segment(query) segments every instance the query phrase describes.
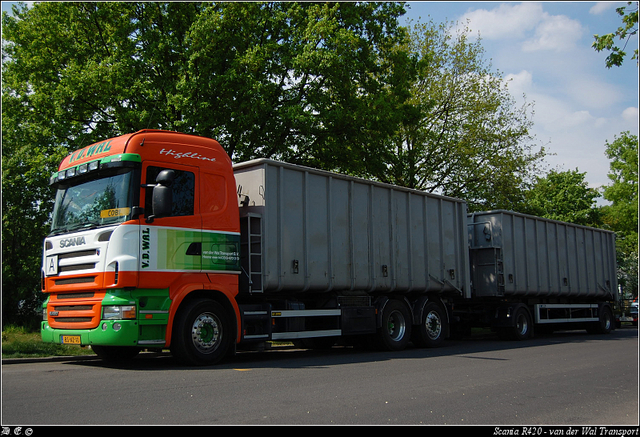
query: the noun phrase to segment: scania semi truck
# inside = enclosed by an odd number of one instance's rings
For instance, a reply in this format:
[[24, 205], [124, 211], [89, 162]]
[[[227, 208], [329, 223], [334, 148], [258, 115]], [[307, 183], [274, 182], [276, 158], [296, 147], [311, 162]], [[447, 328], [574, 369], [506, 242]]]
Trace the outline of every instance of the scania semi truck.
[[104, 360], [133, 358], [140, 350], [169, 350], [179, 361], [188, 365], [211, 365], [242, 349], [274, 341], [292, 341], [308, 347], [326, 347], [338, 343], [364, 342], [385, 350], [403, 350], [410, 342], [417, 347], [438, 347], [450, 334], [476, 326], [492, 327], [504, 337], [527, 339], [535, 328], [548, 330], [567, 326], [605, 333], [613, 329], [613, 310], [617, 297], [614, 233], [505, 211], [468, 214], [466, 201], [267, 159], [234, 164], [219, 143], [212, 139], [168, 131], [144, 130], [88, 145], [68, 155], [50, 179], [56, 194], [50, 234], [44, 241], [42, 275], [43, 306], [42, 339], [46, 342], [89, 346]]

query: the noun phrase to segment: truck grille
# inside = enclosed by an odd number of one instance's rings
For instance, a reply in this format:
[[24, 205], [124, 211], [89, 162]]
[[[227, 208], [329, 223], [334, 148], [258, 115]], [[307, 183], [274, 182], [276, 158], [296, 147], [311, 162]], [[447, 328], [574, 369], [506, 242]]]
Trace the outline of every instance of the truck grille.
[[59, 272], [62, 273], [70, 273], [77, 272], [81, 273], [86, 271], [95, 269], [98, 262], [100, 253], [98, 249], [92, 249], [88, 250], [78, 251], [61, 254], [58, 256]]
[[101, 303], [105, 293], [81, 292], [83, 293], [67, 293], [56, 296], [52, 295], [47, 306], [47, 316], [49, 325], [53, 328], [60, 329], [89, 329], [97, 327], [100, 321], [101, 309]]
[[68, 278], [57, 279], [54, 281], [56, 285], [67, 285], [71, 284], [88, 283], [94, 283], [96, 279], [96, 276], [85, 276], [87, 277], [83, 277], [75, 278], [76, 277]]

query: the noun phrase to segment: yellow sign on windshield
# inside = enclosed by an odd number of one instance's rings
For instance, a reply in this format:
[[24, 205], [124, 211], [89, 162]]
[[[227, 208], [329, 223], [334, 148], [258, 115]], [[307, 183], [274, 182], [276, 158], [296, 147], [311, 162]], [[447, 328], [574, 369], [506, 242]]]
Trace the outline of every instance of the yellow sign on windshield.
[[113, 209], [101, 210], [100, 215], [100, 217], [104, 219], [107, 218], [120, 217], [128, 215], [130, 212], [130, 208], [126, 207], [128, 208], [117, 208]]

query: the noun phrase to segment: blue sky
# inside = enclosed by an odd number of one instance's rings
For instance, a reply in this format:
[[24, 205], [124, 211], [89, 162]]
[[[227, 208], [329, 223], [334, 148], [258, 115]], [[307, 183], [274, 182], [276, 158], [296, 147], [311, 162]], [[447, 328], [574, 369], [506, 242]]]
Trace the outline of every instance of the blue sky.
[[[421, 22], [468, 22], [474, 35], [480, 34], [486, 57], [491, 63], [494, 71], [499, 71], [505, 79], [511, 79], [510, 90], [520, 103], [523, 92], [535, 108], [533, 132], [539, 145], [544, 145], [548, 153], [554, 154], [546, 159], [550, 169], [577, 170], [586, 174], [586, 180], [594, 187], [608, 184], [609, 159], [605, 156], [605, 141], [612, 142], [623, 130], [638, 135], [638, 68], [636, 60], [627, 59], [621, 67], [606, 68], [604, 62], [608, 52], [596, 52], [591, 46], [594, 40], [593, 35], [614, 32], [621, 24], [621, 18], [614, 10], [627, 2], [411, 2], [406, 18]], [[636, 35], [627, 46], [627, 54], [638, 48], [638, 39]]]
[[[609, 161], [604, 154], [606, 141], [612, 142], [623, 130], [638, 135], [638, 68], [636, 60], [627, 59], [621, 67], [606, 68], [603, 63], [608, 53], [592, 50], [593, 34], [611, 33], [621, 25], [621, 20], [615, 11], [615, 7], [624, 6], [626, 2], [428, 2], [410, 2], [406, 18], [420, 23], [432, 19], [437, 23], [448, 21], [465, 23], [469, 20], [469, 25], [474, 35], [480, 34], [487, 60], [491, 60], [492, 68], [510, 81], [510, 89], [516, 99], [521, 103], [523, 92], [535, 106], [533, 132], [539, 145], [544, 145], [548, 153], [554, 154], [547, 158], [548, 168], [586, 172], [586, 180], [594, 187], [608, 184]], [[639, 46], [636, 35], [627, 46], [628, 53]], [[2, 2], [2, 10], [10, 10], [10, 2]]]

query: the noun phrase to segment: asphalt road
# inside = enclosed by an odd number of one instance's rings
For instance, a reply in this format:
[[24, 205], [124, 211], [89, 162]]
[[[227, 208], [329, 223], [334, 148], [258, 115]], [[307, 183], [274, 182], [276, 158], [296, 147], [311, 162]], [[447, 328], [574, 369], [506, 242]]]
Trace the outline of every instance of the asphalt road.
[[565, 332], [524, 342], [502, 341], [488, 337], [451, 341], [439, 349], [409, 349], [394, 354], [339, 347], [328, 351], [287, 350], [240, 354], [222, 365], [204, 368], [179, 367], [169, 355], [143, 354], [125, 366], [107, 365], [96, 359], [15, 363], [2, 365], [2, 424], [14, 426], [72, 424], [137, 425], [328, 424], [549, 425], [638, 425], [638, 328], [625, 327], [608, 335], [590, 335], [583, 331]]

